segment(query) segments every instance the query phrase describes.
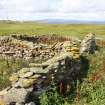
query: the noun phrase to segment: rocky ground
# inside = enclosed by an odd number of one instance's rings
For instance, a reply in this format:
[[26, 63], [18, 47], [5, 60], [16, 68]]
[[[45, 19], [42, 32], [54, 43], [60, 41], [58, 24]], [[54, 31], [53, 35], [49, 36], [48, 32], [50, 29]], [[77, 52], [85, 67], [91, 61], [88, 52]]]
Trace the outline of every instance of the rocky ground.
[[[54, 36], [54, 43], [49, 41], [52, 38], [46, 38], [44, 35], [44, 38], [40, 37], [40, 38], [33, 36], [35, 37], [24, 36], [26, 37], [13, 36], [9, 37], [5, 36], [4, 37], [0, 37], [0, 56], [7, 58], [7, 57], [11, 58], [12, 57], [17, 58], [19, 57], [27, 60], [32, 59], [36, 61], [41, 60], [41, 63], [31, 63], [29, 64], [29, 68], [23, 68], [17, 72], [12, 74], [10, 78], [11, 84], [11, 86], [0, 92], [0, 99], [2, 103], [9, 104], [24, 105], [22, 104], [29, 105], [33, 105], [37, 104], [37, 101], [39, 96], [51, 83], [53, 81], [59, 84], [60, 83], [65, 81], [66, 83], [67, 84], [72, 85], [72, 82], [78, 78], [79, 72], [81, 68], [81, 57], [84, 52], [90, 53], [94, 53], [96, 49], [95, 36], [95, 35], [90, 33], [85, 37], [83, 41], [67, 39], [60, 38], [60, 39], [55, 41], [56, 38]], [[69, 92], [68, 85], [66, 85], [66, 87], [65, 92]]]

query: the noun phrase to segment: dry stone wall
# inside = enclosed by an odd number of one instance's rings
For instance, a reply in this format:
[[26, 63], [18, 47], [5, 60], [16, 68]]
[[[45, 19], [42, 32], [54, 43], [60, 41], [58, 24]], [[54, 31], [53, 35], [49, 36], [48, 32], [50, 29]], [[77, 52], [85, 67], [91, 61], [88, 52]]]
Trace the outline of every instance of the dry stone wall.
[[[9, 78], [11, 82], [11, 86], [4, 90], [0, 92], [0, 96], [3, 96], [2, 101], [6, 103], [7, 104], [11, 104], [9, 103], [14, 102], [21, 105], [22, 103], [26, 104], [31, 103], [35, 104], [34, 100], [35, 101], [43, 91], [44, 90], [51, 84], [52, 80], [59, 84], [60, 82], [64, 81], [70, 84], [72, 84], [73, 81], [77, 79], [78, 76], [82, 65], [81, 64], [81, 54], [85, 51], [91, 52], [91, 50], [94, 51], [95, 49], [95, 39], [92, 34], [90, 34], [81, 42], [81, 46], [80, 49], [77, 43], [79, 42], [69, 40], [61, 42], [57, 42], [53, 44], [49, 45], [40, 43], [40, 44], [31, 42], [32, 46], [30, 48], [28, 41], [22, 41], [19, 39], [14, 39], [13, 37], [8, 40], [4, 41], [0, 39], [1, 40], [1, 44], [0, 48], [4, 49], [5, 50], [1, 52], [2, 55], [2, 52], [6, 52], [8, 43], [10, 44], [8, 49], [10, 50], [11, 49], [10, 45], [14, 46], [14, 48], [13, 49], [20, 51], [19, 49], [24, 49], [24, 53], [20, 52], [24, 55], [25, 51], [30, 51], [34, 51], [36, 55], [34, 55], [34, 59], [42, 59], [42, 63], [30, 63], [28, 68], [23, 68], [17, 72], [12, 74], [10, 78]], [[14, 52], [12, 56], [16, 55], [16, 52], [13, 50]], [[26, 56], [21, 56], [24, 58], [26, 58]], [[18, 45], [19, 43], [19, 46], [16, 46]], [[45, 59], [43, 58], [46, 58], [46, 61]], [[29, 100], [29, 101], [26, 100], [30, 99]], [[88, 47], [87, 45], [88, 42]], [[30, 54], [29, 52], [27, 53]], [[24, 44], [24, 48], [23, 46]]]

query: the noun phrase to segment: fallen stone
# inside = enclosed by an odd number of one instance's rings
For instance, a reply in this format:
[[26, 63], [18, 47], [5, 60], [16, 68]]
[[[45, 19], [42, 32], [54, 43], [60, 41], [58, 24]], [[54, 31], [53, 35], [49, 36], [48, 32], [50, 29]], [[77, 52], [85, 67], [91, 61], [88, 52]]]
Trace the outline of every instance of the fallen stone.
[[7, 93], [8, 94], [3, 95], [3, 99], [6, 104], [8, 104], [12, 102], [15, 102], [20, 103], [25, 102], [25, 99], [28, 92], [26, 89], [22, 88], [17, 88], [19, 89], [15, 88], [11, 88]]
[[32, 79], [36, 79], [40, 77], [42, 75], [35, 74], [32, 76], [28, 78]]
[[47, 73], [49, 71], [39, 67], [32, 67], [34, 68], [30, 68], [30, 71], [36, 74]]
[[19, 78], [18, 74], [14, 73], [16, 74], [12, 74], [12, 75], [9, 79], [12, 83], [13, 81], [13, 83], [18, 81], [19, 79]]
[[33, 102], [29, 102], [31, 103], [24, 104], [27, 105], [37, 105]]
[[33, 74], [33, 72], [25, 72], [27, 73], [23, 73], [19, 74], [19, 77], [22, 78], [27, 78], [32, 76]]
[[30, 68], [23, 68], [17, 73], [19, 74], [26, 73], [30, 71]]
[[35, 84], [35, 79], [21, 79], [20, 83], [21, 81], [20, 85], [21, 84], [23, 88], [28, 88], [32, 86], [33, 86], [34, 82]]

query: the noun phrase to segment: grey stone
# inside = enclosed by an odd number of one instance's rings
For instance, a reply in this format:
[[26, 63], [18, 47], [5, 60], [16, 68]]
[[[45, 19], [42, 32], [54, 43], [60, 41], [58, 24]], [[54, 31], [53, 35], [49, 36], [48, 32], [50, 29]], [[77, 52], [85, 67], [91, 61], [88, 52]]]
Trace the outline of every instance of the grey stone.
[[20, 81], [19, 79], [19, 81], [12, 84], [12, 87], [17, 88], [18, 87], [22, 87], [22, 85]]
[[39, 74], [42, 73], [47, 73], [48, 71], [40, 67], [34, 67], [29, 69], [31, 70], [29, 71], [36, 73], [36, 74], [39, 73]]
[[24, 104], [27, 105], [37, 105], [33, 102], [29, 102], [31, 103]]
[[22, 78], [26, 78], [29, 77], [33, 75], [33, 72], [27, 72], [25, 73], [24, 73], [21, 75], [22, 74], [18, 75]]
[[30, 71], [30, 68], [23, 68], [17, 73], [25, 73]]
[[13, 87], [16, 87], [27, 88], [31, 87], [35, 82], [36, 79], [34, 78], [20, 78], [19, 81], [13, 84]]
[[89, 34], [85, 37], [81, 43], [80, 52], [81, 54], [85, 52], [92, 53], [94, 53], [96, 49], [95, 35], [91, 33]]
[[24, 103], [17, 103], [14, 105], [24, 105]]
[[15, 102], [20, 103], [25, 102], [25, 99], [28, 92], [26, 89], [22, 88], [12, 88], [7, 92], [8, 93], [3, 96], [4, 98], [5, 103], [8, 104], [12, 102]]
[[29, 78], [32, 79], [36, 79], [40, 77], [42, 75], [38, 74], [34, 74], [34, 75]]

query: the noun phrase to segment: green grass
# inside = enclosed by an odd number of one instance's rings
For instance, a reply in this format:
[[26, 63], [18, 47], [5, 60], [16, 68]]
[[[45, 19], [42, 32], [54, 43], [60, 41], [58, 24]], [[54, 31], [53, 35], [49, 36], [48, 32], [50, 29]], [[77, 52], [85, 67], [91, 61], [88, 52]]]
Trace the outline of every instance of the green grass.
[[0, 21], [0, 35], [8, 35], [13, 33], [20, 34], [27, 34], [31, 35], [35, 34], [36, 35], [51, 34], [56, 34], [68, 36], [73, 36], [73, 37], [77, 36], [81, 38], [85, 37], [83, 36], [91, 32], [96, 34], [98, 36], [102, 35], [100, 36], [105, 37], [105, 25], [101, 25], [89, 24], [58, 24], [60, 25], [56, 24], [48, 24], [32, 22], [14, 22], [8, 21], [10, 22], [5, 21], [7, 22], [3, 21]]
[[80, 96], [80, 103], [83, 103], [87, 105], [105, 105], [105, 81], [104, 83], [105, 79], [105, 48], [100, 48], [100, 49], [97, 53], [92, 55], [88, 55], [87, 57], [89, 60], [89, 66], [88, 75], [86, 79], [85, 79], [81, 85]]
[[0, 90], [1, 90], [9, 86], [10, 86], [10, 84], [9, 77], [10, 77], [12, 73], [16, 72], [25, 66], [26, 68], [28, 66], [28, 62], [25, 61], [21, 59], [16, 59], [18, 60], [12, 59], [5, 59], [1, 57], [0, 58]]

